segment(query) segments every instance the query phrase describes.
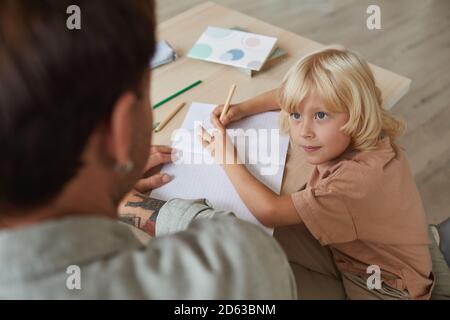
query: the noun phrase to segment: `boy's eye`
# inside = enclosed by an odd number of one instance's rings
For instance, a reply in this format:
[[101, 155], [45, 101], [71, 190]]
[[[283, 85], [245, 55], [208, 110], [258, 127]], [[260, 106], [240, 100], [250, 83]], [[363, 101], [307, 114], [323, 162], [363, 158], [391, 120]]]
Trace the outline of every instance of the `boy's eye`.
[[316, 114], [316, 118], [319, 119], [323, 120], [324, 119], [326, 118], [327, 114], [324, 112], [317, 112]]
[[301, 114], [296, 112], [295, 113], [291, 113], [290, 116], [291, 119], [295, 120], [299, 120], [301, 118]]

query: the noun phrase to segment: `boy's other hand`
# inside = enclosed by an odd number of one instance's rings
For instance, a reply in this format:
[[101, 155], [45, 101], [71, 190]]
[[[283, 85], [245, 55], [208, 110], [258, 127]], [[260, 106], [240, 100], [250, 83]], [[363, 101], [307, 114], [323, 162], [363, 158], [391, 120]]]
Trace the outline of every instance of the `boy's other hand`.
[[213, 130], [212, 135], [208, 133], [208, 131], [201, 126], [197, 127], [198, 133], [198, 138], [203, 147], [207, 150], [217, 163], [221, 165], [234, 164], [240, 163], [236, 148], [232, 142], [225, 129], [221, 123], [219, 122], [215, 129]]

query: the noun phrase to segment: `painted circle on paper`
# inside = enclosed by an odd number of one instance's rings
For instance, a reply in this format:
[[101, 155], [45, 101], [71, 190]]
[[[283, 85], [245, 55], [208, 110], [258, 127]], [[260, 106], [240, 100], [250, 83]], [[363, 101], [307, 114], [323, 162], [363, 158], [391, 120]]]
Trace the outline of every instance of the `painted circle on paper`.
[[245, 40], [245, 44], [249, 47], [255, 47], [259, 46], [261, 42], [259, 38], [255, 37], [250, 37], [246, 39]]
[[206, 44], [199, 43], [194, 45], [189, 54], [191, 56], [196, 58], [205, 59], [211, 56], [213, 49], [212, 51], [212, 47]]
[[249, 62], [247, 65], [248, 68], [252, 70], [260, 70], [260, 69], [262, 66], [262, 62], [257, 60], [252, 60], [254, 61]]
[[233, 30], [228, 29], [214, 28], [209, 28], [205, 31], [205, 35], [212, 38], [223, 38], [227, 37], [233, 33]]
[[244, 53], [242, 50], [238, 49], [231, 49], [220, 56], [220, 60], [224, 61], [225, 62], [232, 61], [236, 61], [241, 59], [244, 57]]

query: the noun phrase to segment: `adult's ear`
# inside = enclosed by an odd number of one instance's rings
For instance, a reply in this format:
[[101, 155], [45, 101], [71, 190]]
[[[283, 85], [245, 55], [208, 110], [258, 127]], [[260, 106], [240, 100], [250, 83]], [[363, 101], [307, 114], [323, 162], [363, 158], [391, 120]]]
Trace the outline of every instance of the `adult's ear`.
[[128, 168], [133, 165], [130, 153], [132, 145], [132, 113], [137, 100], [135, 94], [130, 91], [121, 95], [115, 104], [111, 115], [110, 126], [109, 149], [111, 155], [115, 161], [118, 168]]

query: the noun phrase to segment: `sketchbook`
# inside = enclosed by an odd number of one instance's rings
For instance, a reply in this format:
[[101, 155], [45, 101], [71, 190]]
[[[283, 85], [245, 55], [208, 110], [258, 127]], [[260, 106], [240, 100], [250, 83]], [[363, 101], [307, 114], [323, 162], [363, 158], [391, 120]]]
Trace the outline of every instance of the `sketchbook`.
[[234, 29], [228, 29], [209, 26], [203, 33], [188, 53], [188, 57], [201, 60], [229, 65], [236, 67], [259, 71], [276, 48], [277, 38], [267, 36], [253, 33], [246, 32]]
[[[181, 127], [172, 136], [172, 147], [178, 150], [178, 159], [173, 163], [165, 165], [161, 171], [173, 176], [173, 180], [169, 183], [152, 191], [150, 197], [165, 200], [175, 198], [192, 199], [207, 198], [214, 208], [233, 211], [240, 218], [252, 222], [264, 228], [268, 233], [272, 234], [273, 230], [262, 225], [252, 214], [240, 198], [221, 166], [215, 163], [214, 160], [198, 141], [196, 128], [200, 123], [206, 130], [212, 130], [213, 126], [210, 121], [210, 114], [216, 105], [197, 103], [192, 103]], [[281, 135], [277, 125], [279, 112], [267, 112], [248, 117], [233, 123], [227, 129], [227, 133], [234, 142], [241, 160], [255, 177], [276, 193], [280, 193], [289, 140], [287, 136]]]

